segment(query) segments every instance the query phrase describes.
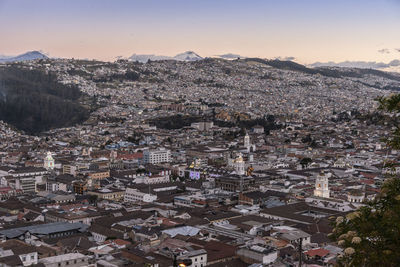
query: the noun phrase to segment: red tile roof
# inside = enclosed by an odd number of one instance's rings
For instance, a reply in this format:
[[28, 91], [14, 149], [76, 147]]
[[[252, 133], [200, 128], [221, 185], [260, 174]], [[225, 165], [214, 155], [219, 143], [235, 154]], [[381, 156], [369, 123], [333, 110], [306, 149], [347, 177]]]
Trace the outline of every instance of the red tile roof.
[[316, 249], [310, 250], [304, 253], [307, 255], [311, 257], [317, 256], [322, 257], [323, 257], [329, 254], [330, 253], [329, 250], [324, 249], [320, 248], [318, 249]]
[[117, 155], [117, 159], [122, 159], [126, 160], [133, 159], [138, 159], [143, 158], [143, 153], [131, 153], [133, 154], [125, 153], [118, 153]]
[[374, 184], [374, 180], [369, 179], [367, 180], [360, 180], [360, 182], [365, 184], [372, 185]]

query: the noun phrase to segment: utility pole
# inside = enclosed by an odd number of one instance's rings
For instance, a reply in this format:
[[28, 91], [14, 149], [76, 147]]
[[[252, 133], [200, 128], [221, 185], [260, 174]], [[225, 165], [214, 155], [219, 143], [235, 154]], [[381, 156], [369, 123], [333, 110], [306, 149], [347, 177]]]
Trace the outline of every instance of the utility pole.
[[299, 250], [299, 267], [302, 267], [302, 242], [303, 238], [300, 238], [299, 243], [298, 252]]
[[173, 257], [173, 267], [178, 267], [177, 258], [177, 256], [174, 252]]

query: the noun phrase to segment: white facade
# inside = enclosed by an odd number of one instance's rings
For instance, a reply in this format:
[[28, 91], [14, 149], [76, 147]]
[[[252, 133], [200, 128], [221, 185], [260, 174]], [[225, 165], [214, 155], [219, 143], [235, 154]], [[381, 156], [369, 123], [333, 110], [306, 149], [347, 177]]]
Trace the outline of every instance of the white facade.
[[365, 195], [365, 194], [361, 192], [358, 194], [350, 192], [348, 194], [348, 201], [351, 203], [362, 203], [364, 201]]
[[248, 134], [246, 133], [245, 137], [244, 138], [244, 145], [245, 147], [249, 147], [250, 145], [250, 138]]
[[203, 249], [199, 249], [201, 250], [196, 250], [185, 253], [182, 256], [182, 258], [188, 258], [192, 260], [192, 264], [189, 266], [196, 267], [202, 267], [207, 265], [207, 252]]
[[93, 239], [93, 241], [98, 243], [102, 243], [106, 241], [107, 236], [94, 232], [91, 232]]
[[198, 122], [194, 123], [191, 123], [191, 127], [195, 128], [201, 131], [208, 131], [214, 126], [213, 122]]
[[140, 184], [151, 184], [168, 183], [170, 180], [170, 176], [167, 174], [163, 175], [159, 175], [145, 176], [141, 176], [134, 179], [135, 183]]
[[250, 152], [254, 152], [256, 151], [256, 147], [253, 143], [252, 145], [250, 141], [250, 137], [247, 132], [244, 138], [243, 145], [244, 143], [245, 152], [250, 153]]
[[278, 254], [277, 250], [273, 249], [267, 249], [263, 247], [256, 245], [254, 245], [249, 248], [242, 248], [237, 251], [237, 253], [239, 256], [249, 260], [259, 262], [264, 264], [267, 265], [274, 263], [277, 259], [278, 258]]
[[72, 267], [89, 266], [88, 259], [88, 257], [80, 253], [70, 253], [66, 254], [55, 256], [44, 258], [39, 260], [40, 263], [47, 267], [61, 267], [65, 266]]
[[19, 189], [24, 191], [23, 192], [29, 193], [36, 192], [36, 181], [35, 177], [19, 177], [15, 178], [15, 189]]
[[151, 184], [166, 183], [170, 181], [169, 175], [152, 175], [154, 176], [146, 177], [146, 179], [144, 181], [145, 184]]
[[319, 197], [328, 198], [330, 197], [329, 182], [328, 175], [324, 173], [322, 173], [317, 176], [315, 184], [314, 196]]
[[149, 203], [154, 202], [157, 198], [157, 196], [155, 195], [141, 192], [136, 189], [132, 188], [127, 188], [125, 192], [124, 201], [125, 202], [145, 202]]
[[63, 183], [55, 182], [53, 183], [48, 183], [47, 191], [55, 192], [57, 191], [61, 191], [68, 192], [67, 187], [67, 185]]
[[145, 165], [146, 163], [155, 164], [169, 162], [171, 162], [171, 151], [164, 148], [159, 148], [161, 149], [153, 150], [145, 150], [143, 154], [143, 158]]
[[18, 255], [21, 260], [24, 266], [30, 266], [36, 264], [37, 264], [38, 260], [38, 253], [36, 252], [30, 252], [32, 253]]
[[264, 127], [260, 126], [254, 126], [252, 129], [254, 133], [260, 134], [264, 133]]

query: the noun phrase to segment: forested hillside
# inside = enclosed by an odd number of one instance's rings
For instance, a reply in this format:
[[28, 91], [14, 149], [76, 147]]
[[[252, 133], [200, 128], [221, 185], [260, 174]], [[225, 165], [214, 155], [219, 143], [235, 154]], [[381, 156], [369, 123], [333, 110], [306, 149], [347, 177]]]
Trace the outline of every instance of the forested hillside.
[[89, 112], [79, 104], [78, 99], [82, 96], [78, 87], [64, 85], [58, 82], [55, 75], [38, 70], [30, 70], [21, 68], [17, 66], [0, 68], [0, 119], [14, 126], [31, 134], [35, 134], [52, 128], [69, 126], [86, 120], [89, 116]]

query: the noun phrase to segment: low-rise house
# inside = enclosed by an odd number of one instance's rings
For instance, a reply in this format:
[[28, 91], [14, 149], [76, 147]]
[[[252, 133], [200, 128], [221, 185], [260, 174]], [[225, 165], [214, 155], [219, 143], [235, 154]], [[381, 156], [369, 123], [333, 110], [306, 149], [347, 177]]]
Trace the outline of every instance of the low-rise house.
[[92, 234], [93, 240], [95, 242], [100, 243], [104, 243], [106, 240], [120, 238], [122, 239], [127, 237], [127, 235], [125, 235], [119, 232], [100, 225], [98, 224], [93, 224], [89, 227], [88, 231]]
[[157, 196], [150, 193], [146, 193], [142, 192], [135, 188], [131, 188], [127, 187], [125, 193], [124, 198], [124, 202], [142, 202], [149, 203], [154, 202], [157, 198]]
[[102, 199], [115, 201], [119, 201], [123, 199], [124, 199], [125, 194], [125, 190], [120, 189], [116, 188], [104, 188], [95, 190], [92, 191], [88, 191], [87, 194], [97, 196], [98, 199]]
[[69, 254], [65, 254], [44, 258], [39, 260], [39, 263], [47, 267], [62, 267], [66, 266], [71, 267], [79, 267], [88, 266], [89, 264], [89, 260], [88, 256], [85, 255], [80, 253], [67, 253]]
[[197, 250], [193, 250], [186, 252], [182, 253], [181, 255], [177, 257], [178, 261], [180, 259], [190, 259], [192, 262], [193, 263], [189, 266], [198, 267], [202, 267], [207, 265], [207, 251], [203, 249], [199, 249]]
[[260, 263], [264, 265], [268, 265], [273, 263], [277, 260], [278, 256], [278, 252], [275, 248], [267, 246], [255, 245], [249, 245], [251, 246], [240, 248], [238, 249], [237, 254], [240, 258], [240, 259], [246, 263], [251, 264], [256, 263]]
[[31, 246], [19, 240], [12, 239], [14, 240], [8, 240], [2, 243], [0, 243], [0, 250], [1, 250], [0, 254], [11, 256], [11, 255], [15, 255], [19, 257], [24, 267], [25, 266], [30, 266], [38, 263], [38, 253], [34, 246]]

